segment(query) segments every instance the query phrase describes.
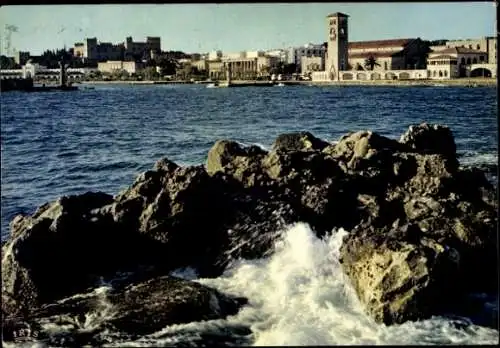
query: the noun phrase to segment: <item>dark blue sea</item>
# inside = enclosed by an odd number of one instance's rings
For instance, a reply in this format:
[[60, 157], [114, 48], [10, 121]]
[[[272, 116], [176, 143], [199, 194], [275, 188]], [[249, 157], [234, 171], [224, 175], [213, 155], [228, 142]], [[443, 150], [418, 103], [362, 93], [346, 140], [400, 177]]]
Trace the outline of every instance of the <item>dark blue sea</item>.
[[[60, 196], [100, 190], [114, 195], [131, 184], [139, 173], [152, 168], [155, 161], [164, 156], [182, 165], [204, 163], [209, 149], [217, 139], [232, 139], [245, 144], [257, 144], [267, 149], [280, 133], [304, 130], [328, 141], [334, 141], [347, 132], [368, 129], [396, 139], [411, 125], [423, 122], [440, 123], [449, 126], [454, 134], [461, 164], [479, 166], [488, 171], [490, 179], [495, 182], [498, 160], [497, 87], [355, 87], [311, 86], [224, 88], [209, 89], [202, 85], [96, 85], [94, 89], [83, 88], [76, 92], [57, 92], [35, 93], [10, 92], [1, 94], [1, 216], [2, 240], [8, 236], [8, 222], [17, 214], [32, 214], [37, 207]], [[297, 225], [287, 234], [288, 246], [267, 261], [258, 263], [245, 262], [230, 275], [212, 280], [199, 280], [227, 292], [241, 293], [254, 301], [254, 307], [242, 311], [233, 321], [249, 323], [256, 334], [253, 344], [403, 344], [490, 343], [498, 340], [498, 331], [476, 326], [464, 331], [457, 328], [448, 320], [439, 318], [387, 328], [373, 323], [364, 316], [342, 280], [329, 274], [310, 276], [309, 268], [323, 268], [326, 260], [333, 266], [340, 240], [321, 241], [315, 238], [307, 225]], [[145, 338], [139, 342], [118, 342], [117, 345], [137, 344], [144, 345], [171, 344], [175, 333], [186, 335], [197, 328], [191, 324], [166, 328], [154, 338]], [[302, 288], [293, 285], [296, 274], [309, 274], [309, 282]], [[326, 296], [339, 299], [325, 307], [321, 299]], [[198, 324], [208, 330], [222, 323]], [[252, 281], [261, 284], [258, 288], [251, 287]]]

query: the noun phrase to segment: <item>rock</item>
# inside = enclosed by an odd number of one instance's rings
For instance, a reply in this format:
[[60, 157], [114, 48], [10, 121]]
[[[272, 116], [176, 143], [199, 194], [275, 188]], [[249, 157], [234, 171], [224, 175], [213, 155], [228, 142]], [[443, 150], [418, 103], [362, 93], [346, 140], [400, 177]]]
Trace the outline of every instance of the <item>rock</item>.
[[137, 209], [130, 211], [134, 214], [127, 219], [133, 220], [138, 232], [147, 238], [164, 246], [158, 256], [170, 268], [188, 266], [197, 266], [202, 273], [205, 269], [210, 274], [210, 268], [224, 243], [227, 236], [226, 232], [221, 228], [224, 217], [229, 209], [229, 201], [222, 187], [223, 183], [216, 177], [210, 177], [202, 166], [195, 167], [177, 167], [166, 176], [160, 177], [152, 174], [151, 181], [146, 181], [142, 184], [138, 183], [138, 188], [148, 184], [155, 189], [148, 190], [146, 196], [136, 196], [143, 191], [132, 190], [120, 198], [125, 202], [138, 200]]
[[242, 148], [237, 142], [224, 140], [218, 140], [209, 151], [207, 161], [207, 172], [212, 175], [218, 172], [230, 175], [238, 181], [242, 183], [244, 187], [265, 186], [268, 180], [267, 176], [263, 172], [261, 166], [261, 159], [267, 152], [257, 146], [253, 146]]
[[275, 141], [272, 146], [272, 150], [278, 152], [286, 152], [309, 151], [320, 151], [324, 148], [330, 144], [317, 138], [308, 132], [297, 132], [284, 134], [279, 135]]
[[[320, 238], [338, 226], [350, 230], [341, 249], [343, 267], [362, 303], [376, 320], [389, 324], [430, 317], [440, 308], [453, 307], [459, 297], [470, 291], [496, 291], [497, 264], [497, 195], [481, 170], [458, 167], [453, 136], [447, 127], [423, 125], [411, 127], [398, 142], [369, 131], [360, 131], [343, 136], [336, 145], [331, 145], [304, 131], [278, 136], [269, 153], [255, 146], [244, 147], [234, 141], [220, 140], [209, 151], [206, 166], [181, 167], [166, 158], [159, 160], [152, 169], [139, 175], [133, 184], [114, 198], [104, 194], [87, 194], [46, 204], [30, 217], [17, 216], [11, 223], [11, 239], [2, 247], [3, 311], [6, 315], [22, 314], [29, 317], [36, 308], [92, 287], [101, 278], [122, 270], [143, 276], [148, 266], [155, 270], [155, 279], [181, 267], [194, 267], [201, 277], [218, 277], [233, 260], [262, 258], [272, 253], [275, 241], [289, 225], [300, 221], [308, 223]], [[113, 306], [125, 314], [136, 300], [140, 304], [122, 319], [107, 323], [129, 331], [141, 317], [148, 326], [168, 322], [168, 318], [156, 313], [155, 301], [163, 295], [163, 285], [144, 285], [121, 292]], [[179, 287], [187, 294], [193, 293], [190, 287]]]
[[[51, 345], [59, 345], [63, 343], [75, 345], [101, 345], [106, 342], [99, 341], [100, 334], [105, 330], [116, 335], [125, 334], [139, 336], [150, 334], [160, 330], [170, 325], [225, 318], [229, 315], [235, 315], [242, 305], [246, 304], [246, 298], [233, 298], [222, 294], [216, 290], [197, 283], [170, 276], [163, 276], [121, 284], [112, 288], [106, 287], [97, 289], [91, 292], [63, 299], [54, 304], [48, 305], [35, 312], [29, 320], [32, 326], [37, 327], [39, 336], [50, 341]], [[42, 329], [43, 325], [49, 323], [70, 326], [71, 330], [66, 329], [66, 334], [58, 335], [50, 335]], [[12, 320], [6, 324], [4, 322], [4, 329], [14, 326], [11, 322], [21, 324]], [[4, 340], [11, 341], [10, 337], [4, 336]]]
[[440, 154], [452, 161], [457, 167], [458, 165], [456, 150], [456, 146], [452, 132], [448, 127], [437, 124], [431, 124], [423, 123], [419, 125], [411, 125], [407, 131], [400, 137], [400, 143], [407, 145], [418, 152], [424, 154]]
[[349, 277], [360, 300], [365, 306], [367, 311], [376, 321], [388, 324], [402, 323], [408, 320], [415, 320], [427, 317], [443, 308], [442, 305], [449, 302], [454, 296], [454, 285], [458, 278], [459, 261], [455, 250], [439, 244], [430, 239], [419, 237], [420, 232], [414, 226], [410, 230], [407, 226], [405, 233], [402, 228], [384, 233], [369, 226], [359, 226], [345, 241], [341, 248], [341, 260], [344, 271]]
[[[11, 225], [12, 237], [2, 248], [2, 308], [5, 313], [11, 314], [28, 312], [42, 303], [46, 303], [92, 284], [93, 280], [91, 273], [98, 268], [102, 271], [106, 269], [102, 262], [113, 254], [99, 254], [110, 245], [106, 237], [108, 221], [100, 216], [93, 214], [92, 210], [108, 204], [112, 201], [112, 197], [103, 193], [88, 192], [82, 195], [62, 197], [53, 203], [43, 205], [30, 217], [16, 217]], [[95, 243], [103, 243], [96, 248]], [[93, 257], [89, 258], [89, 251]]]

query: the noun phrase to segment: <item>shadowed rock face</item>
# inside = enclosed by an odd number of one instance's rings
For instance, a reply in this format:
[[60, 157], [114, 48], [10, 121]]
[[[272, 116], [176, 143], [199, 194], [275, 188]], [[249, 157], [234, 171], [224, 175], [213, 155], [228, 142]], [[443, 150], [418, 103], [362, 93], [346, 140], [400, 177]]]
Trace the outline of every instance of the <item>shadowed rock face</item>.
[[[231, 298], [200, 284], [169, 276], [160, 276], [146, 280], [132, 279], [128, 282], [117, 283], [112, 288], [100, 288], [94, 291], [63, 299], [53, 304], [45, 306], [35, 312], [27, 322], [17, 318], [8, 319], [4, 324], [4, 340], [9, 341], [14, 339], [13, 334], [16, 328], [22, 325], [30, 327], [32, 331], [38, 331], [39, 338], [47, 340], [52, 344], [62, 345], [100, 345], [106, 342], [99, 341], [99, 334], [105, 330], [135, 336], [151, 334], [169, 325], [224, 318], [237, 313], [241, 305], [246, 303], [245, 299], [237, 298]], [[43, 329], [44, 325], [55, 322], [72, 327], [72, 334], [64, 333], [48, 337], [47, 333]]]
[[[350, 230], [341, 249], [341, 262], [367, 312], [380, 322], [391, 324], [427, 317], [456, 304], [456, 298], [468, 291], [496, 290], [496, 254], [497, 199], [495, 190], [479, 169], [459, 169], [452, 132], [443, 125], [413, 125], [398, 141], [386, 138], [370, 131], [362, 131], [346, 134], [334, 145], [316, 138], [308, 132], [285, 134], [277, 138], [269, 152], [255, 146], [243, 147], [231, 140], [218, 140], [209, 151], [206, 166], [181, 167], [167, 159], [160, 159], [151, 170], [141, 174], [129, 188], [114, 197], [99, 192], [69, 197], [42, 206], [32, 217], [18, 216], [11, 223], [12, 237], [2, 248], [3, 312], [8, 315], [23, 314], [28, 317], [33, 310], [95, 285], [99, 277], [118, 271], [137, 271], [139, 266], [154, 267], [157, 278], [179, 267], [192, 266], [204, 277], [218, 276], [231, 261], [240, 258], [259, 258], [273, 251], [273, 243], [287, 225], [300, 221], [309, 223], [320, 237], [338, 227]], [[187, 305], [196, 305], [196, 294], [186, 296]], [[145, 308], [153, 304], [139, 301]], [[148, 286], [153, 294], [157, 286]]]

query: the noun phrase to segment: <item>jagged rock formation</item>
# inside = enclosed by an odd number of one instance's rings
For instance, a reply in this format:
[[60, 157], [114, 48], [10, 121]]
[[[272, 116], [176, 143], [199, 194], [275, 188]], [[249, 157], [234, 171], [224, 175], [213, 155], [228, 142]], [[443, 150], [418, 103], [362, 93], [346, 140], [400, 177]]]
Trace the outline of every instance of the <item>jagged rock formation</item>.
[[340, 226], [350, 231], [341, 249], [341, 263], [367, 312], [378, 321], [389, 324], [427, 317], [452, 305], [461, 294], [473, 290], [496, 289], [497, 201], [495, 190], [479, 169], [460, 169], [456, 156], [456, 147], [451, 131], [442, 125], [412, 125], [398, 142], [369, 131], [361, 131], [344, 135], [336, 145], [323, 141], [306, 132], [279, 135], [269, 152], [253, 145], [246, 148], [231, 140], [218, 140], [208, 153], [206, 166], [180, 167], [167, 159], [159, 160], [152, 170], [141, 174], [130, 188], [113, 197], [100, 192], [62, 198], [43, 206], [31, 217], [18, 216], [11, 223], [11, 238], [2, 248], [3, 314], [31, 316], [41, 307], [94, 286], [98, 278], [119, 271], [138, 271], [139, 267], [154, 267], [157, 277], [179, 267], [190, 266], [197, 268], [202, 276], [218, 276], [232, 259], [241, 257], [258, 258], [272, 252], [273, 243], [282, 228], [293, 222], [308, 222], [320, 237]]

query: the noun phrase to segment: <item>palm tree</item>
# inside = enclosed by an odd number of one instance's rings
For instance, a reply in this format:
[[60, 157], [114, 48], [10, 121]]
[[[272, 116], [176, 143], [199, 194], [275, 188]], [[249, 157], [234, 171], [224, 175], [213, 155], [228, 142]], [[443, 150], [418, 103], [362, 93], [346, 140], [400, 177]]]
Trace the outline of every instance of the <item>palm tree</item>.
[[369, 57], [365, 59], [365, 67], [372, 71], [372, 69], [373, 71], [375, 66], [380, 66], [376, 59], [373, 55], [370, 55]]

